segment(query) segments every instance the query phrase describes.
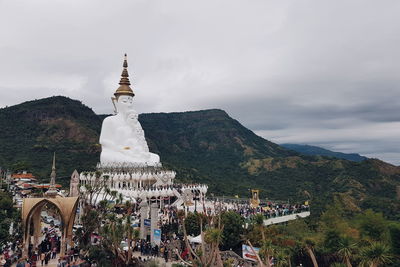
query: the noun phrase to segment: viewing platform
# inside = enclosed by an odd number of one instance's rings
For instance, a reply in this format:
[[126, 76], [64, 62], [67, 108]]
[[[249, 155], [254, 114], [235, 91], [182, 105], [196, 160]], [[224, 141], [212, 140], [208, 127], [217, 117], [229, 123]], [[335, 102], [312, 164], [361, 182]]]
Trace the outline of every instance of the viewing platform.
[[265, 226], [282, 223], [297, 219], [298, 218], [304, 218], [310, 216], [310, 211], [303, 211], [305, 212], [296, 213], [288, 215], [280, 216], [272, 218], [266, 219], [264, 220], [264, 224]]

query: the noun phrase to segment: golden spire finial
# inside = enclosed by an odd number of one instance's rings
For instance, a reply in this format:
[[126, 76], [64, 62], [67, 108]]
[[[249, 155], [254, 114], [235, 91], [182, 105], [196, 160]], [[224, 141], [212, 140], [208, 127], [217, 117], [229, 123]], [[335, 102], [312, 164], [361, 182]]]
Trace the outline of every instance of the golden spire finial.
[[123, 70], [121, 76], [121, 78], [119, 84], [120, 85], [119, 87], [114, 94], [117, 98], [121, 95], [128, 95], [133, 97], [135, 95], [130, 87], [131, 84], [129, 78], [129, 74], [127, 69], [128, 67], [127, 58], [127, 54], [124, 55]]

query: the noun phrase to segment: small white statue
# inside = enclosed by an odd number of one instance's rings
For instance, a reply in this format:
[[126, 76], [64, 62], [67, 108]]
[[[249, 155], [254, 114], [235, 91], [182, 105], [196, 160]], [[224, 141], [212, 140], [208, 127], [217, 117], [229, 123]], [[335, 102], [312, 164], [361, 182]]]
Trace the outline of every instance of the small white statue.
[[150, 153], [145, 139], [144, 132], [138, 120], [138, 115], [133, 108], [133, 99], [134, 93], [130, 87], [130, 83], [128, 78], [126, 54], [125, 56], [124, 67], [121, 77], [120, 86], [115, 93], [115, 98], [112, 98], [117, 114], [113, 116], [106, 117], [103, 122], [100, 137], [100, 143], [102, 146], [100, 161], [102, 165], [117, 164], [125, 163], [132, 164], [145, 164], [150, 166], [154, 166], [160, 164], [160, 159], [158, 155], [153, 153]]

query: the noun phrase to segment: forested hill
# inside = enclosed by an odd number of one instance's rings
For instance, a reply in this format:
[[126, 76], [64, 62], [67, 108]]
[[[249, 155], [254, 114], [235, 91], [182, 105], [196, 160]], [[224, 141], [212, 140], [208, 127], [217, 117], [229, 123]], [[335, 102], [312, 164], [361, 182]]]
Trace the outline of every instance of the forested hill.
[[356, 153], [348, 153], [336, 152], [316, 146], [297, 144], [280, 144], [280, 146], [296, 151], [302, 154], [309, 155], [317, 155], [331, 157], [350, 160], [353, 161], [360, 162], [367, 159], [367, 157], [362, 156]]
[[[162, 113], [142, 114], [139, 119], [144, 129], [151, 151], [160, 155], [163, 164], [177, 171], [177, 179], [186, 182], [201, 182], [209, 184], [211, 193], [219, 195], [237, 195], [247, 197], [251, 188], [260, 188], [262, 197], [284, 200], [290, 199], [303, 200], [311, 198], [317, 208], [318, 203], [327, 203], [335, 198], [345, 203], [347, 208], [354, 210], [366, 207], [372, 207], [393, 217], [400, 213], [399, 203], [396, 199], [396, 185], [400, 185], [400, 168], [377, 160], [369, 159], [359, 163], [340, 159], [335, 159], [318, 156], [306, 156], [279, 146], [256, 135], [222, 110], [214, 109], [200, 111], [177, 113]], [[28, 167], [43, 179], [48, 179], [51, 169], [51, 160], [53, 151], [57, 152], [57, 167], [58, 181], [69, 182], [69, 177], [75, 168], [79, 171], [90, 170], [94, 168], [99, 159], [100, 147], [98, 141], [103, 115], [98, 115], [78, 101], [59, 96], [27, 102], [0, 110], [0, 166], [19, 169]]]
[[31, 170], [42, 179], [48, 179], [51, 169], [52, 154], [56, 151], [57, 173], [59, 177], [67, 179], [75, 168], [81, 170], [94, 167], [98, 160], [100, 149], [98, 142], [99, 130], [101, 126], [101, 120], [91, 109], [80, 102], [64, 97], [59, 96], [26, 102], [6, 108], [0, 109], [0, 165], [6, 168]]

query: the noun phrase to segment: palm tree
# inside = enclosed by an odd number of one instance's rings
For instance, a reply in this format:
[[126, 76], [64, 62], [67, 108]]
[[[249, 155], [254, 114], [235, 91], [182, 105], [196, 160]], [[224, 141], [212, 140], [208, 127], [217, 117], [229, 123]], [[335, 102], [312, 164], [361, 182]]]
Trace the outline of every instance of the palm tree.
[[361, 258], [361, 266], [377, 267], [381, 265], [389, 264], [392, 260], [393, 256], [390, 253], [390, 247], [387, 245], [383, 243], [379, 242], [371, 242], [370, 245], [362, 249], [360, 254]]
[[214, 228], [210, 228], [205, 231], [202, 235], [202, 240], [204, 236], [205, 243], [206, 243], [211, 247], [210, 251], [212, 259], [210, 263], [210, 265], [223, 266], [222, 258], [221, 257], [220, 253], [219, 246], [222, 242], [223, 225], [222, 228], [219, 222], [218, 226], [214, 226]]
[[276, 249], [271, 240], [267, 240], [265, 241], [264, 241], [262, 246], [260, 249], [260, 255], [262, 255], [264, 256], [264, 260], [266, 264], [267, 267], [270, 267], [271, 265], [271, 261], [274, 255], [275, 255]]
[[125, 263], [128, 264], [131, 262], [132, 258], [132, 248], [131, 243], [133, 238], [134, 238], [133, 234], [134, 235], [132, 224], [131, 213], [132, 215], [132, 206], [131, 202], [127, 201], [125, 205], [125, 207], [127, 210], [127, 214], [125, 223], [124, 228], [125, 234], [127, 239], [128, 249], [127, 257]]
[[307, 238], [304, 240], [303, 247], [306, 251], [310, 257], [313, 263], [313, 265], [314, 267], [318, 267], [318, 265], [314, 252], [314, 248], [315, 244], [313, 240], [308, 238]]
[[265, 234], [264, 229], [265, 231], [264, 220], [264, 216], [261, 214], [255, 214], [252, 218], [252, 223], [257, 230], [261, 233], [262, 241], [265, 241]]
[[276, 265], [274, 266], [278, 267], [281, 267], [290, 266], [290, 255], [288, 258], [288, 252], [289, 251], [280, 249], [276, 251], [275, 255]]
[[357, 246], [357, 243], [353, 243], [350, 237], [342, 237], [340, 242], [339, 243], [339, 247], [337, 253], [342, 259], [344, 263], [345, 263], [347, 267], [352, 267], [351, 260], [351, 258], [354, 254], [354, 252]]

